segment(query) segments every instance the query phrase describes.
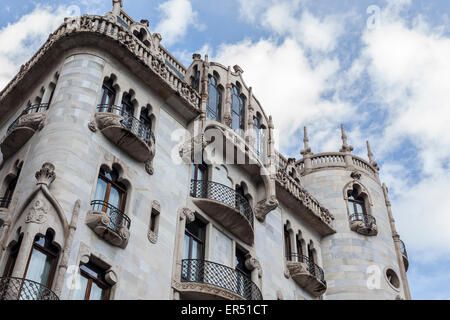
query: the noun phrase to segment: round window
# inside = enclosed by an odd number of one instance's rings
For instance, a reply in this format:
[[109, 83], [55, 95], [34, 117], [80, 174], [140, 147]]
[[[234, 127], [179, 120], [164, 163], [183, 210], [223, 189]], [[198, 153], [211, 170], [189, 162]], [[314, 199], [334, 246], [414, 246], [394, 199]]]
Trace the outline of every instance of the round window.
[[398, 276], [394, 270], [390, 268], [388, 268], [387, 270], [386, 268], [385, 274], [388, 281], [391, 286], [396, 289], [400, 289], [400, 280]]

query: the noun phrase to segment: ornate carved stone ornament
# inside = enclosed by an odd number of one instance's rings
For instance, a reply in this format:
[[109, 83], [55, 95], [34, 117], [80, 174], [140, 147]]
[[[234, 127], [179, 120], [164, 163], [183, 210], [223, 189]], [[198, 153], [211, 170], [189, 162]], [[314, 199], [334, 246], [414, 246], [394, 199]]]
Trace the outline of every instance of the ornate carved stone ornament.
[[25, 220], [26, 223], [31, 223], [42, 224], [47, 222], [47, 213], [48, 209], [45, 207], [44, 203], [40, 200], [36, 200], [33, 204], [32, 208], [31, 208], [26, 217]]
[[96, 123], [94, 120], [91, 120], [88, 124], [88, 128], [93, 132], [95, 132], [93, 133], [97, 132], [97, 128]]
[[194, 211], [186, 207], [184, 207], [181, 209], [180, 218], [181, 220], [186, 219], [186, 222], [189, 223], [193, 222], [195, 220], [195, 216]]
[[35, 176], [37, 180], [37, 185], [44, 185], [48, 187], [49, 187], [51, 183], [55, 180], [56, 176], [55, 171], [55, 166], [48, 162], [43, 164], [42, 168], [38, 171], [36, 172]]
[[210, 296], [218, 297], [223, 299], [230, 300], [246, 300], [240, 296], [225, 289], [208, 284], [204, 283], [182, 282], [177, 281], [173, 280], [172, 283], [172, 287], [176, 290], [182, 292], [192, 292], [204, 294]]
[[262, 268], [258, 259], [254, 257], [250, 254], [247, 254], [246, 257], [245, 264], [246, 268], [252, 271], [252, 270], [257, 269], [259, 279], [260, 278], [262, 278]]
[[353, 171], [350, 175], [352, 179], [356, 180], [360, 180], [361, 176], [361, 175], [362, 174], [357, 171]]
[[261, 200], [261, 201], [257, 203], [254, 209], [255, 215], [257, 219], [261, 222], [264, 222], [265, 218], [269, 212], [270, 212], [275, 209], [279, 206], [279, 203], [275, 196], [271, 196], [267, 199]]

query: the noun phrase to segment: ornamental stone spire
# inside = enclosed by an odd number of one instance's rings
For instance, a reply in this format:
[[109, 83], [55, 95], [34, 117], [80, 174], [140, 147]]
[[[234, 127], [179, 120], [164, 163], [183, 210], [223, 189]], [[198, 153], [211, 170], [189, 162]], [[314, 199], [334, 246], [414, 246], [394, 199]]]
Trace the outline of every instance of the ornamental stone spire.
[[368, 140], [367, 139], [366, 143], [368, 155], [369, 163], [377, 170], [379, 170], [379, 166], [378, 166], [377, 162], [374, 161], [373, 157], [373, 153], [372, 153], [370, 145]]
[[353, 146], [349, 145], [348, 146], [347, 140], [347, 136], [345, 131], [344, 126], [345, 125], [341, 124], [341, 130], [342, 146], [340, 150], [340, 152], [351, 153], [349, 152], [353, 151]]
[[112, 11], [114, 15], [119, 15], [120, 13], [120, 11], [123, 6], [123, 1], [121, 0], [113, 0], [113, 9]]
[[309, 145], [309, 140], [308, 135], [307, 128], [305, 125], [304, 130], [304, 136], [303, 141], [304, 145], [304, 149], [303, 149], [299, 152], [305, 157], [307, 155], [311, 155], [313, 154]]

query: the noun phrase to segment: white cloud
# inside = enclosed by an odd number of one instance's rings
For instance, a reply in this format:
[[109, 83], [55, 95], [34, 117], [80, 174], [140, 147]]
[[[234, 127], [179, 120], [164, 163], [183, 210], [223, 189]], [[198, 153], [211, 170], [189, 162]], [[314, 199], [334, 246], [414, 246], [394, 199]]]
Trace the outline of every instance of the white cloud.
[[17, 72], [21, 64], [25, 63], [45, 41], [50, 33], [54, 31], [63, 21], [64, 17], [68, 15], [67, 7], [58, 7], [57, 9], [47, 6], [38, 6], [33, 11], [21, 17], [17, 22], [8, 24], [0, 30], [0, 63], [1, 68], [0, 75], [0, 87], [3, 88], [13, 77]]
[[189, 0], [168, 0], [160, 5], [158, 9], [161, 11], [163, 18], [154, 29], [162, 35], [164, 43], [167, 45], [171, 45], [184, 37], [191, 25], [199, 29], [205, 28], [205, 27], [197, 22], [197, 12], [193, 10], [192, 6]]

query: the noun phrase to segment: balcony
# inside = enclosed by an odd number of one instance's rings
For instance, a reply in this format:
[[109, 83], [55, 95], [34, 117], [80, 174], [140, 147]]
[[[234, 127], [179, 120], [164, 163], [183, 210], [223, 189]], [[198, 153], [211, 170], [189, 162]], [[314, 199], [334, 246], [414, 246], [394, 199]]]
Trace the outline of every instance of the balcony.
[[129, 217], [117, 208], [106, 202], [99, 200], [95, 200], [91, 202], [91, 209], [88, 213], [86, 219], [87, 224], [97, 235], [111, 244], [122, 248], [126, 248], [130, 234], [129, 230], [131, 222]]
[[409, 267], [409, 261], [405, 245], [403, 241], [401, 240], [399, 240], [400, 249], [402, 256], [405, 269], [405, 271], [407, 271]]
[[43, 127], [46, 117], [45, 111], [49, 109], [49, 104], [37, 104], [26, 108], [8, 128], [5, 136], [0, 145], [1, 150], [5, 160], [11, 156], [16, 152], [33, 136], [35, 132]]
[[324, 274], [323, 270], [308, 257], [303, 255], [292, 253], [287, 258], [287, 267], [292, 278], [298, 285], [307, 291], [307, 292], [316, 297], [320, 296], [324, 294], [327, 288], [326, 282], [324, 279]]
[[206, 213], [222, 225], [237, 237], [249, 245], [253, 244], [254, 234], [253, 228], [254, 218], [252, 209], [250, 204], [246, 198], [239, 194], [233, 189], [219, 183], [209, 181], [191, 180], [191, 195], [195, 204]]
[[[202, 260], [183, 260], [181, 276], [183, 298], [190, 299], [221, 299], [244, 300], [262, 300], [262, 295], [260, 290], [256, 284], [246, 275], [238, 270], [213, 262]], [[188, 285], [196, 283], [194, 285]]]
[[7, 277], [0, 277], [0, 300], [59, 300], [58, 296], [52, 291], [45, 286], [34, 281], [19, 278]]
[[377, 235], [378, 231], [377, 230], [376, 219], [372, 215], [364, 214], [354, 214], [350, 216], [350, 224], [351, 230], [363, 235], [369, 236], [373, 236]]
[[95, 116], [97, 125], [101, 132], [112, 142], [137, 161], [142, 162], [146, 162], [152, 160], [155, 154], [155, 138], [148, 124], [140, 120], [125, 112], [122, 107], [111, 105], [99, 105]]

